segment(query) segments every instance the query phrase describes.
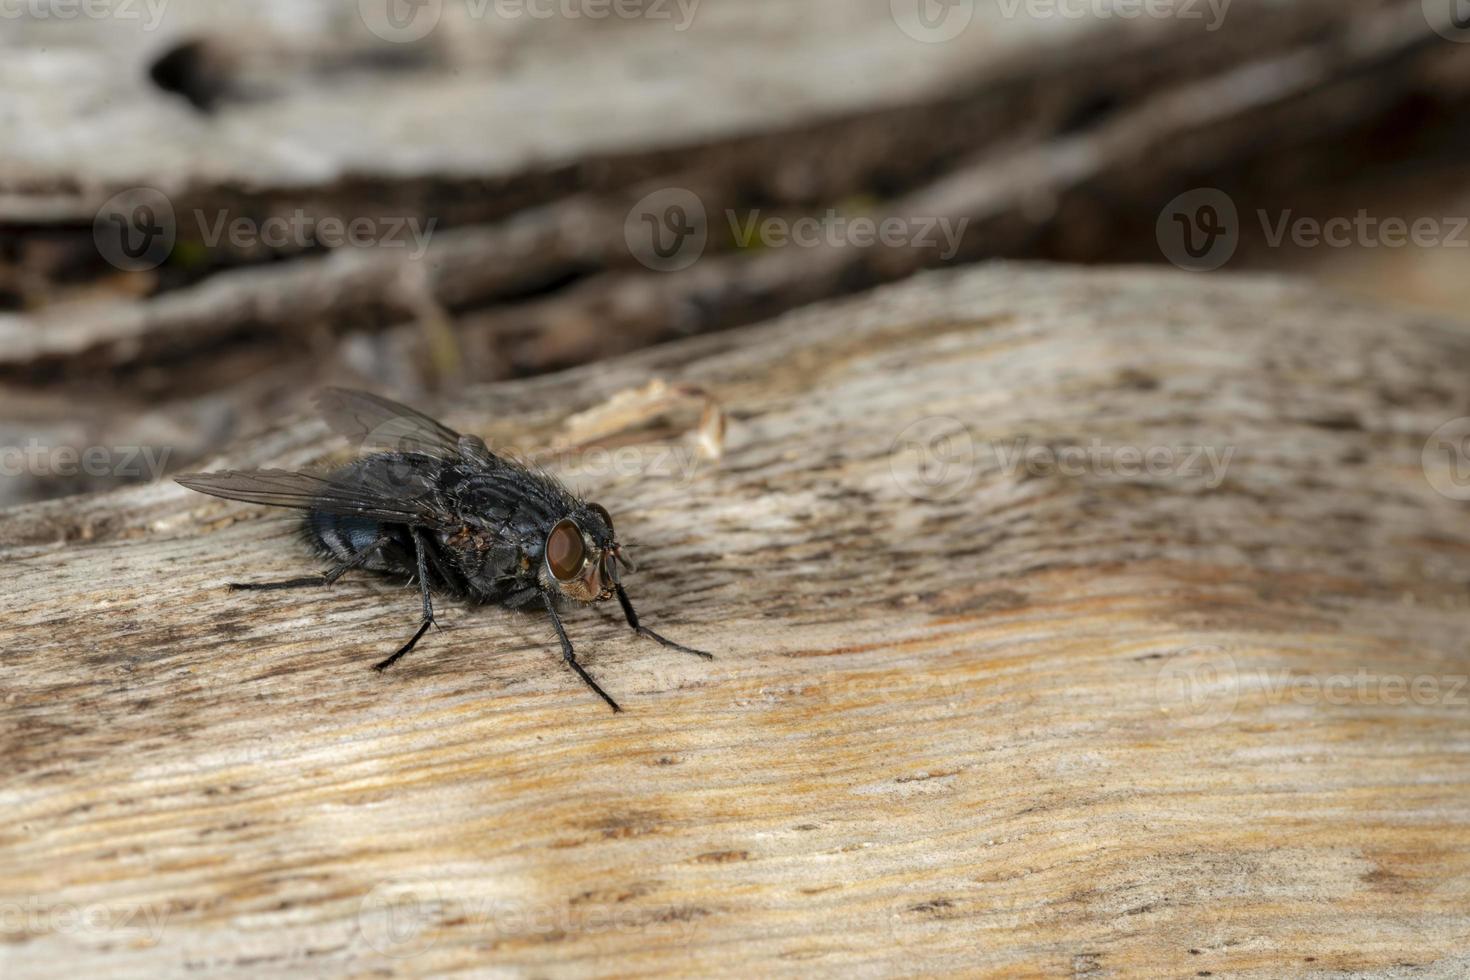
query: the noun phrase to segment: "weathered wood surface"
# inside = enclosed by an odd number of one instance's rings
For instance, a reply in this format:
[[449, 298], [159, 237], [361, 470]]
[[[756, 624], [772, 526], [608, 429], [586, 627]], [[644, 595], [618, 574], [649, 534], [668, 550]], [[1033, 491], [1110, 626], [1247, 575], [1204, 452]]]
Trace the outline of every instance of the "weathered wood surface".
[[[730, 420], [723, 459], [684, 479], [637, 466], [596, 481], [643, 564], [632, 589], [649, 621], [720, 656], [709, 665], [630, 638], [609, 613], [572, 614], [569, 626], [589, 667], [628, 710], [614, 717], [565, 670], [543, 618], [443, 603], [443, 629], [385, 677], [368, 668], [415, 625], [415, 596], [397, 585], [349, 578], [329, 591], [231, 595], [227, 580], [294, 576], [311, 565], [280, 512], [203, 498], [167, 484], [35, 506], [5, 515], [0, 813], [0, 974], [10, 977], [472, 973], [497, 976], [943, 974], [1011, 976], [1463, 976], [1470, 968], [1469, 517], [1429, 485], [1421, 454], [1431, 431], [1470, 410], [1470, 337], [1457, 328], [1364, 308], [1276, 280], [995, 266], [916, 280], [872, 295], [560, 375], [472, 390], [443, 407], [452, 424], [525, 449], [577, 440], [565, 421], [655, 377], [698, 385], [720, 397]], [[1179, 456], [1147, 473], [1003, 466], [987, 447], [1212, 448], [1224, 473]], [[252, 439], [219, 463], [296, 465], [338, 449], [312, 421]], [[688, 449], [689, 416], [609, 438], [636, 450]]]

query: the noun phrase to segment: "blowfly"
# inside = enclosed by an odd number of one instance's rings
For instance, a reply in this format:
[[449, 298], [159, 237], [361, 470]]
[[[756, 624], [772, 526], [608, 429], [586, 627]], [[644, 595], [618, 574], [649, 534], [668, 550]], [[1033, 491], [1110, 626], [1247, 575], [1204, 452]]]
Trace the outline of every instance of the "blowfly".
[[331, 566], [320, 575], [268, 583], [232, 584], [234, 589], [279, 589], [330, 584], [355, 569], [411, 578], [421, 591], [422, 617], [416, 632], [397, 651], [374, 666], [382, 672], [412, 650], [434, 621], [432, 592], [515, 608], [543, 605], [558, 637], [565, 662], [614, 712], [622, 710], [579, 663], [557, 608], [562, 602], [597, 603], [616, 597], [631, 629], [669, 648], [710, 660], [713, 655], [673, 642], [641, 623], [621, 581], [620, 570], [635, 571], [616, 536], [612, 516], [603, 506], [583, 500], [550, 475], [490, 451], [480, 437], [459, 434], [415, 410], [364, 392], [330, 388], [319, 393], [316, 403], [332, 430], [360, 445], [364, 455], [324, 476], [281, 470], [229, 471], [177, 476], [184, 487], [222, 498], [304, 510], [303, 536]]

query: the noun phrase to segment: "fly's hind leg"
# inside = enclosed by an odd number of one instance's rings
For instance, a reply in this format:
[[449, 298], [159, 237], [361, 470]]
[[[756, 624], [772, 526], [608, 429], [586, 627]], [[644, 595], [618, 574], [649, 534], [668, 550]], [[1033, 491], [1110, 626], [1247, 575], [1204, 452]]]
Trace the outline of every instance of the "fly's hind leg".
[[347, 572], [362, 565], [381, 548], [392, 541], [388, 535], [382, 535], [366, 548], [358, 552], [348, 561], [337, 564], [321, 574], [265, 583], [228, 583], [228, 589], [235, 591], [262, 591], [315, 586], [331, 586]]
[[382, 672], [411, 651], [430, 626], [434, 624], [434, 620], [428, 573], [428, 560], [425, 546], [419, 531], [415, 528], [412, 532], [416, 555], [417, 576], [421, 588], [422, 602], [422, 619], [419, 628], [407, 642], [391, 656], [374, 665], [375, 670]]
[[233, 591], [263, 591], [327, 585], [331, 583], [328, 577], [334, 569], [326, 573], [279, 581], [259, 583], [228, 583], [228, 588]]

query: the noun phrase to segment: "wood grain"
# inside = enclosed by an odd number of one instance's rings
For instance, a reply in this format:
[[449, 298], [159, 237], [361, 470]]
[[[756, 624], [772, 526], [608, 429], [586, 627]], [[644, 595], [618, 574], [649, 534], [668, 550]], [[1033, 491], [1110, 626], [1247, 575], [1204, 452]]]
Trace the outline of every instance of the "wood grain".
[[[209, 499], [163, 484], [7, 512], [4, 524], [0, 971], [6, 977], [506, 975], [1463, 976], [1470, 967], [1470, 714], [1465, 503], [1434, 491], [1422, 459], [1431, 432], [1470, 409], [1470, 337], [1459, 328], [1356, 305], [1276, 280], [1001, 265], [917, 279], [871, 295], [549, 377], [476, 389], [439, 408], [451, 424], [526, 451], [560, 442], [566, 421], [656, 377], [713, 392], [729, 414], [724, 457], [682, 477], [666, 463], [694, 450], [682, 415], [618, 436], [595, 484], [643, 566], [630, 583], [647, 621], [720, 657], [707, 665], [632, 638], [607, 609], [571, 614], [568, 625], [589, 668], [628, 711], [614, 717], [564, 669], [543, 618], [443, 603], [443, 627], [387, 676], [368, 667], [412, 631], [418, 606], [399, 584], [350, 577], [328, 591], [232, 595], [224, 582], [294, 576], [313, 567], [281, 512]], [[294, 466], [342, 449], [306, 419], [243, 444], [218, 464]], [[1195, 446], [1212, 449], [1224, 470], [1188, 462]]]

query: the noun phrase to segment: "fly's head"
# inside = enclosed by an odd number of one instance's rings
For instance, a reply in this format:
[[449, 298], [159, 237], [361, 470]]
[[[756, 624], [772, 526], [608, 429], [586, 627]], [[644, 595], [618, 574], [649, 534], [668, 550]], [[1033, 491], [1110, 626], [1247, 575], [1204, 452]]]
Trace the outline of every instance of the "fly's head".
[[593, 503], [558, 521], [548, 533], [544, 548], [545, 575], [558, 592], [570, 599], [587, 603], [607, 600], [613, 596], [618, 582], [618, 565], [632, 569], [615, 537], [611, 515], [601, 505]]

